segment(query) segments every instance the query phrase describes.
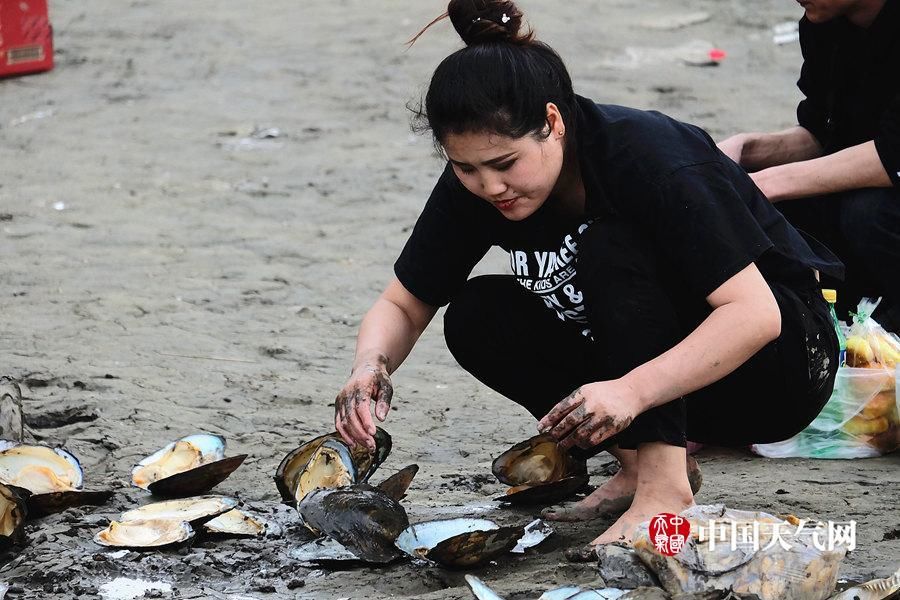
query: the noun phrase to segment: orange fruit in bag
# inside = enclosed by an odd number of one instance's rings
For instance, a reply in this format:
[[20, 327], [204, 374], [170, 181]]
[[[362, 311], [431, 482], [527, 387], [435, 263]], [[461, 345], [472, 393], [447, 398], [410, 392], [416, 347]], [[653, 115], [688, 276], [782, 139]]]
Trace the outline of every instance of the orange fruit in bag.
[[875, 419], [867, 419], [859, 415], [850, 419], [842, 428], [847, 433], [854, 435], [878, 435], [888, 430], [890, 426], [887, 418], [882, 416]]
[[873, 398], [861, 411], [860, 415], [867, 419], [875, 419], [882, 416], [886, 417], [895, 411], [896, 404], [895, 391], [892, 389], [877, 393]]

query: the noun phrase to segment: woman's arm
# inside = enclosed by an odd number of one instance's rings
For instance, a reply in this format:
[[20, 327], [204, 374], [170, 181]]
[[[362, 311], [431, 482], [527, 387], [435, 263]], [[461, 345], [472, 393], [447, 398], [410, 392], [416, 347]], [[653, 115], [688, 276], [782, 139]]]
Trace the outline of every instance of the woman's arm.
[[778, 165], [813, 159], [822, 156], [822, 148], [814, 136], [804, 127], [796, 126], [782, 131], [771, 133], [740, 133], [718, 143], [719, 149], [747, 170], [752, 172]]
[[822, 195], [855, 189], [893, 186], [891, 182], [876, 149], [874, 141], [869, 141], [823, 157], [772, 167], [750, 174], [754, 181], [771, 202]]
[[623, 377], [624, 383], [636, 391], [639, 413], [707, 386], [721, 379], [736, 369], [781, 333], [781, 313], [773, 294], [755, 264], [751, 264], [728, 280], [706, 298], [714, 310], [695, 330], [676, 346], [654, 359], [638, 367]]
[[437, 312], [437, 308], [420, 301], [394, 277], [364, 318], [358, 333], [355, 358], [350, 378], [335, 400], [335, 422], [337, 430], [345, 440], [352, 444], [362, 444], [374, 450], [375, 426], [371, 416], [371, 401], [376, 400], [375, 415], [380, 421], [384, 421], [389, 411], [392, 394], [390, 376], [405, 359], [428, 324]]
[[617, 380], [592, 383], [582, 386], [557, 405], [540, 422], [538, 427], [541, 432], [548, 432], [566, 447], [575, 445], [585, 448], [594, 446], [628, 426], [637, 415], [653, 407], [658, 406], [702, 388], [728, 375], [781, 333], [781, 313], [774, 296], [755, 264], [751, 264], [724, 283], [706, 298], [714, 310], [696, 329], [681, 342], [658, 357], [638, 367]]

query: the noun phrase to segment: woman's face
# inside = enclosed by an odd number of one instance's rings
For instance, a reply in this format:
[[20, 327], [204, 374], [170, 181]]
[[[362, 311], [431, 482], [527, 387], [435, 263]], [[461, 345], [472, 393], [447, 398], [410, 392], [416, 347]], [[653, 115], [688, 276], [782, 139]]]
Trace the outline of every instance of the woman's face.
[[558, 131], [551, 131], [550, 136], [543, 140], [530, 135], [519, 138], [512, 138], [494, 133], [476, 133], [450, 134], [444, 142], [443, 147], [459, 180], [472, 193], [491, 203], [506, 218], [513, 221], [525, 219], [539, 209], [551, 194], [561, 173], [563, 162], [563, 138]]

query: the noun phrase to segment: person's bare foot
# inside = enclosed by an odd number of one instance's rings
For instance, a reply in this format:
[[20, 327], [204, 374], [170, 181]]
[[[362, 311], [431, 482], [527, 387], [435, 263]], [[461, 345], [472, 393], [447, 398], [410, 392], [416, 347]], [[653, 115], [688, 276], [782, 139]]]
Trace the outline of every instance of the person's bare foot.
[[[632, 505], [637, 485], [637, 469], [635, 456], [628, 455], [625, 463], [615, 475], [605, 482], [592, 493], [581, 501], [567, 505], [545, 508], [540, 515], [547, 520], [572, 522], [590, 520], [623, 513]], [[687, 456], [687, 473], [692, 493], [696, 495], [702, 484], [702, 475], [698, 464], [693, 457]]]
[[605, 531], [591, 542], [591, 546], [596, 546], [616, 542], [632, 544], [636, 527], [642, 523], [648, 521], [660, 513], [668, 513], [677, 514], [694, 505], [693, 498], [678, 498], [668, 495], [664, 497], [652, 497], [636, 498], [630, 507]]
[[544, 519], [556, 521], [581, 521], [595, 519], [608, 515], [621, 513], [629, 507], [633, 499], [637, 483], [637, 475], [633, 470], [629, 471], [623, 468], [586, 497], [578, 502], [544, 509], [541, 514]]
[[660, 513], [670, 513], [677, 514], [694, 505], [693, 494], [687, 475], [689, 469], [686, 453], [684, 449], [657, 442], [641, 445], [637, 453], [638, 473], [637, 487], [631, 506], [605, 531], [590, 543], [594, 546], [616, 542], [631, 544], [637, 526]]

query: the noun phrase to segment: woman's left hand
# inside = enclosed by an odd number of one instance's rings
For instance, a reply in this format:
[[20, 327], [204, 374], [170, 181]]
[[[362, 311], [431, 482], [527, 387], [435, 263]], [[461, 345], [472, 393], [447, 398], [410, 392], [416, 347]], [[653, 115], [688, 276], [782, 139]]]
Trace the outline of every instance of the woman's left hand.
[[613, 380], [582, 385], [554, 407], [538, 424], [539, 431], [550, 435], [559, 442], [561, 447], [569, 449], [572, 445], [585, 449], [595, 446], [629, 426], [635, 417], [640, 413], [638, 396], [632, 388], [621, 380]]

